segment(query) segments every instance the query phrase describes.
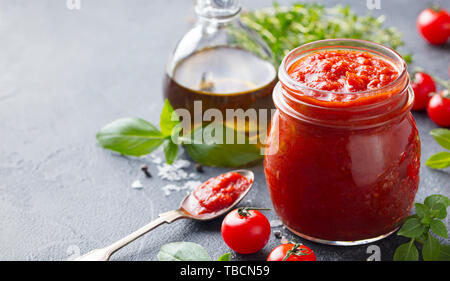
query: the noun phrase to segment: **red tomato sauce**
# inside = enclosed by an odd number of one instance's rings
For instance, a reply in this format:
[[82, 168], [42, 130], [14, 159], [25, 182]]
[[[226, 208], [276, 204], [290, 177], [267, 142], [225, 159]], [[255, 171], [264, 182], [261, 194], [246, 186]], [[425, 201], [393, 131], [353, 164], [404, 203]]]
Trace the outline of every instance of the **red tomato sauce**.
[[400, 75], [394, 66], [383, 59], [365, 52], [355, 51], [336, 50], [330, 51], [321, 51], [314, 53], [299, 60], [289, 67], [288, 72], [291, 77], [309, 87], [319, 90], [350, 93], [378, 89], [391, 83]]
[[216, 177], [212, 178], [195, 188], [193, 192], [193, 196], [196, 200], [192, 200], [188, 210], [198, 214], [204, 214], [217, 212], [230, 206], [236, 201], [243, 192], [245, 192], [252, 182], [251, 180], [236, 172], [229, 172]]
[[[317, 239], [332, 241], [354, 241], [372, 238], [391, 232], [409, 215], [418, 186], [420, 161], [420, 143], [415, 122], [409, 111], [410, 97], [403, 92], [408, 80], [395, 82], [395, 87], [361, 96], [355, 92], [377, 89], [391, 83], [400, 76], [399, 72], [393, 65], [382, 58], [362, 51], [330, 50], [316, 52], [301, 58], [287, 69], [287, 73], [293, 78], [311, 88], [330, 91], [329, 99], [322, 99], [317, 95], [291, 91], [291, 100], [284, 97], [285, 84], [280, 80], [281, 87], [275, 88], [274, 99], [278, 109], [272, 120], [268, 141], [269, 148], [278, 146], [276, 153], [265, 155], [265, 175], [275, 210], [285, 225], [298, 234]], [[341, 100], [332, 92], [347, 92], [356, 99]], [[376, 108], [365, 111], [366, 106], [375, 104]], [[303, 119], [304, 115], [315, 119]], [[276, 100], [285, 100], [285, 104]]]

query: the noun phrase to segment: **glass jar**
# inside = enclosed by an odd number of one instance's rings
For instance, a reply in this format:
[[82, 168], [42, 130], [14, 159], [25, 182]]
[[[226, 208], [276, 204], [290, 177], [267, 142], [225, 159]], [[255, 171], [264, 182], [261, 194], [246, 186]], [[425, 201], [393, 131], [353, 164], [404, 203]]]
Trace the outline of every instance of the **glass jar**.
[[[414, 97], [405, 62], [396, 52], [384, 46], [366, 41], [350, 39], [332, 39], [309, 43], [291, 51], [284, 59], [279, 69], [279, 81], [274, 90], [273, 97], [277, 111], [272, 120], [268, 138], [268, 149], [271, 153], [266, 153], [264, 165], [268, 187], [275, 210], [286, 227], [299, 236], [315, 242], [334, 245], [354, 245], [367, 243], [383, 238], [395, 231], [401, 222], [409, 215], [419, 183], [420, 152], [420, 142], [415, 122], [410, 112]], [[315, 52], [329, 50], [342, 50], [366, 52], [382, 58], [396, 68], [399, 74], [395, 81], [378, 89], [351, 93], [340, 93], [318, 90], [308, 87], [292, 78], [288, 72], [289, 67], [298, 60]]]
[[[276, 69], [273, 65], [273, 57], [270, 50], [261, 38], [242, 23], [239, 16], [241, 9], [239, 1], [235, 0], [197, 0], [195, 7], [198, 20], [194, 27], [180, 40], [169, 60], [163, 88], [165, 98], [167, 98], [175, 109], [185, 109], [189, 111], [192, 124], [203, 123], [203, 114], [210, 109], [217, 109], [224, 117], [227, 109], [255, 109], [257, 113], [261, 109], [274, 109], [272, 98], [273, 89], [276, 83]], [[257, 126], [256, 124], [248, 124], [237, 130], [248, 130]], [[271, 121], [267, 119], [265, 127]], [[234, 127], [235, 123], [229, 126]]]

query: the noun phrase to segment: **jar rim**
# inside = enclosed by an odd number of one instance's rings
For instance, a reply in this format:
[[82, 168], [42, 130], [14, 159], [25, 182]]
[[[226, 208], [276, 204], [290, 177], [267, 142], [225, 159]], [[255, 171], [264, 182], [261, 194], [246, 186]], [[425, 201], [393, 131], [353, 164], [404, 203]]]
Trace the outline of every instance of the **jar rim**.
[[[383, 45], [364, 40], [352, 39], [328, 39], [308, 43], [292, 50], [283, 60], [278, 73], [279, 82], [274, 91], [273, 99], [276, 107], [291, 116], [308, 123], [337, 128], [367, 128], [381, 125], [396, 119], [411, 109], [414, 98], [405, 61], [397, 52]], [[388, 85], [375, 89], [357, 92], [338, 92], [314, 89], [296, 80], [288, 74], [289, 67], [300, 59], [308, 55], [323, 50], [350, 50], [366, 52], [379, 57], [389, 63], [398, 70], [399, 76]]]
[[[340, 38], [333, 39], [327, 39], [314, 41], [300, 46], [290, 51], [283, 59], [280, 65], [278, 73], [279, 79], [283, 84], [289, 84], [290, 88], [318, 93], [326, 95], [345, 95], [360, 96], [369, 95], [374, 93], [385, 92], [386, 90], [391, 88], [403, 80], [408, 73], [406, 63], [400, 54], [391, 48], [381, 44], [370, 41], [358, 39]], [[371, 51], [376, 53], [392, 65], [393, 60], [385, 57], [374, 48], [376, 48], [388, 53], [394, 57], [399, 63], [393, 66], [399, 71], [399, 76], [388, 84], [376, 89], [354, 92], [340, 92], [325, 90], [321, 90], [310, 87], [294, 79], [288, 72], [288, 67], [293, 64], [291, 62], [288, 66], [288, 60], [296, 53], [303, 50], [307, 51], [311, 47], [316, 47], [321, 48], [327, 48], [336, 49], [351, 48], [356, 50], [360, 50], [365, 47], [365, 51]], [[303, 56], [299, 56], [295, 58], [294, 62], [301, 58]], [[397, 69], [399, 64], [402, 69]], [[373, 50], [369, 48], [373, 46]]]

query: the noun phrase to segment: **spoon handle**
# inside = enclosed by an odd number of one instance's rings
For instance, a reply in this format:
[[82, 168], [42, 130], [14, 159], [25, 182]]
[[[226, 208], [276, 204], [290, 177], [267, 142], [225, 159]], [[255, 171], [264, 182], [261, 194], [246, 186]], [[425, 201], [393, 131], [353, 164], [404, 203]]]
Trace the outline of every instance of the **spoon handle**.
[[160, 225], [164, 223], [170, 223], [180, 218], [187, 217], [185, 213], [181, 209], [175, 210], [160, 214], [159, 217], [154, 220], [148, 224], [140, 228], [132, 233], [108, 246], [104, 248], [94, 250], [76, 259], [76, 261], [105, 261], [109, 260], [110, 256], [120, 249], [127, 245], [138, 238]]

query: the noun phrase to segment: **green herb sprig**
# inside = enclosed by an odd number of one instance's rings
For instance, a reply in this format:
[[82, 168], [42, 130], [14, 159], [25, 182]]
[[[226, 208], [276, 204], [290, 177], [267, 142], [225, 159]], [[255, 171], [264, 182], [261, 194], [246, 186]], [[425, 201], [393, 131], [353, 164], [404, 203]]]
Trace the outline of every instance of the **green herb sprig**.
[[[265, 41], [271, 49], [275, 57], [275, 61], [278, 65], [284, 57], [290, 50], [306, 43], [318, 40], [336, 38], [350, 38], [367, 40], [389, 46], [396, 50], [404, 44], [401, 33], [394, 28], [390, 27], [382, 27], [385, 20], [385, 16], [375, 17], [369, 15], [365, 16], [359, 16], [351, 10], [350, 6], [344, 6], [338, 5], [332, 8], [326, 8], [322, 5], [314, 3], [294, 3], [293, 5], [284, 7], [275, 2], [272, 8], [267, 8], [243, 13], [242, 20], [247, 26], [257, 32]], [[408, 62], [411, 62], [411, 55], [403, 55], [404, 59]]]
[[[231, 144], [226, 143], [226, 136], [233, 134], [237, 140], [239, 133], [228, 127], [222, 124], [212, 123], [197, 128], [192, 131], [186, 136], [178, 136], [181, 126], [181, 121], [168, 100], [166, 100], [160, 118], [160, 130], [150, 123], [142, 119], [129, 117], [118, 119], [104, 126], [96, 135], [97, 142], [103, 147], [107, 149], [112, 150], [124, 155], [135, 156], [140, 156], [148, 154], [154, 151], [162, 145], [167, 163], [172, 164], [178, 155], [179, 145], [183, 145], [186, 150], [193, 160], [201, 164], [209, 166], [236, 167], [244, 165], [262, 158], [260, 151], [256, 146], [248, 142], [248, 138], [244, 136], [245, 143], [241, 144], [236, 142]], [[221, 143], [209, 143], [205, 141], [203, 133], [206, 129], [212, 132], [222, 131], [224, 139]]]
[[[160, 261], [211, 261], [211, 258], [205, 248], [198, 244], [191, 242], [174, 242], [163, 245], [157, 255], [157, 259]], [[218, 261], [231, 261], [231, 253], [226, 253], [219, 257]]]
[[422, 258], [426, 261], [434, 261], [439, 260], [450, 261], [450, 245], [440, 244], [439, 240], [432, 235], [430, 230], [436, 235], [444, 238], [448, 238], [448, 233], [445, 225], [443, 221], [447, 215], [446, 209], [450, 206], [450, 199], [442, 195], [436, 194], [427, 197], [423, 203], [415, 203], [416, 214], [408, 217], [400, 229], [397, 234], [405, 237], [412, 238], [409, 242], [401, 245], [397, 248], [394, 254], [394, 261], [415, 261], [419, 260], [419, 252], [416, 246], [416, 242], [423, 244], [422, 249]]
[[[450, 167], [450, 151], [444, 151], [435, 154], [428, 158], [425, 164], [430, 168], [439, 169]], [[431, 131], [430, 134], [433, 136], [437, 143], [441, 145], [444, 149], [450, 150], [450, 129], [439, 128]]]

